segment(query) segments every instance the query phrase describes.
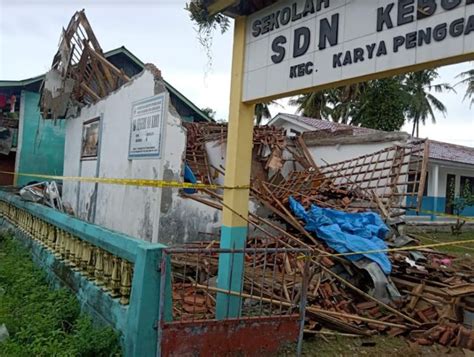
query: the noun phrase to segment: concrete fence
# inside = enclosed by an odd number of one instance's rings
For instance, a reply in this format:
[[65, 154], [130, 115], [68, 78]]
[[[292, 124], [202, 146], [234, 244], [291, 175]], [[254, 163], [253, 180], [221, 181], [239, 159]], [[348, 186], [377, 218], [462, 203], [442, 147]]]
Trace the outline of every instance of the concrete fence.
[[[165, 301], [160, 302], [160, 283], [165, 280], [161, 278], [160, 267], [163, 245], [149, 243], [91, 224], [42, 205], [23, 201], [18, 196], [0, 190], [0, 226], [13, 230], [15, 237], [30, 249], [35, 263], [42, 267], [53, 284], [70, 288], [78, 297], [83, 311], [87, 311], [97, 320], [112, 326], [121, 333], [122, 342], [126, 356], [154, 356], [159, 354], [157, 342], [159, 306], [166, 310], [171, 310], [171, 291], [161, 296]], [[162, 312], [167, 316], [171, 312]]]

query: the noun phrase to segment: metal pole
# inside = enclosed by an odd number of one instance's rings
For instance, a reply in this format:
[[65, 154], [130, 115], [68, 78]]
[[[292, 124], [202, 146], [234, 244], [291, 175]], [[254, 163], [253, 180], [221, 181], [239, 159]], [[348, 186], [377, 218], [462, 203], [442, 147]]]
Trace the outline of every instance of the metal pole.
[[166, 272], [167, 262], [167, 253], [163, 248], [161, 255], [161, 260], [159, 265], [160, 275], [161, 273], [160, 280], [159, 305], [159, 310], [158, 319], [156, 324], [157, 332], [157, 357], [161, 356], [161, 345], [163, 330], [163, 325], [165, 321], [165, 304], [166, 282], [166, 278], [167, 270]]
[[300, 357], [302, 354], [303, 339], [304, 335], [305, 316], [306, 312], [307, 294], [308, 287], [309, 281], [309, 267], [311, 259], [309, 253], [305, 253], [305, 262], [302, 282], [300, 304], [300, 327], [298, 339], [297, 350], [297, 356]]

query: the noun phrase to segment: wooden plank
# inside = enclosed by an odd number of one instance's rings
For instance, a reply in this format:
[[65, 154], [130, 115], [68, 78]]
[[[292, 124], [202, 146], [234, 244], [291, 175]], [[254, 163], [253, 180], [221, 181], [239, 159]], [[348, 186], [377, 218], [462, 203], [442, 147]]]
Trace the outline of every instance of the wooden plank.
[[96, 100], [94, 101], [99, 101], [101, 98], [90, 88], [83, 82], [80, 85], [80, 87], [84, 90]]
[[103, 65], [108, 67], [114, 74], [128, 82], [131, 79], [127, 76], [104, 57], [95, 51], [91, 49], [89, 52], [93, 56], [100, 61]]
[[102, 73], [99, 69], [98, 65], [98, 61], [93, 60], [90, 62], [93, 69], [94, 75], [93, 77], [98, 84], [100, 88], [100, 95], [101, 97], [105, 97], [108, 93], [108, 91], [105, 84], [104, 83], [104, 78], [102, 77]]

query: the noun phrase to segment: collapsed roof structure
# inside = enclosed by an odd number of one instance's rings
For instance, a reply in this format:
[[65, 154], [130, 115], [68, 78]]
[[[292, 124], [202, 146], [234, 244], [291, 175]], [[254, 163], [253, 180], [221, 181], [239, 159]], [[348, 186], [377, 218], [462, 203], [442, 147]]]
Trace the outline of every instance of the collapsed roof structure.
[[58, 50], [54, 57], [51, 69], [46, 75], [42, 86], [40, 104], [40, 109], [45, 119], [51, 118], [55, 119], [69, 117], [75, 115], [80, 107], [88, 104], [95, 103], [130, 80], [128, 76], [107, 60], [91, 28], [83, 9], [75, 13], [68, 24], [67, 28], [63, 30]]
[[[315, 139], [313, 133], [295, 137], [286, 137], [284, 130], [273, 127], [255, 127], [254, 134], [251, 194], [270, 209], [289, 203], [287, 198], [292, 195], [303, 202], [306, 207], [314, 203], [320, 206], [354, 212], [371, 209], [378, 212], [385, 218], [393, 218], [403, 215], [407, 209], [419, 210], [419, 196], [423, 193], [427, 161], [428, 141], [410, 138], [403, 143], [370, 154], [336, 163], [329, 163], [324, 166], [317, 166], [305, 142]], [[184, 123], [188, 131], [186, 161], [200, 181], [204, 183], [223, 183], [223, 176], [225, 169], [221, 163], [218, 168], [213, 164], [208, 152], [211, 147], [225, 145], [227, 134], [227, 126], [223, 124], [206, 124]]]
[[[384, 333], [394, 336], [404, 335], [421, 344], [439, 343], [444, 345], [474, 348], [473, 332], [463, 326], [462, 310], [472, 289], [470, 283], [474, 278], [474, 266], [468, 261], [425, 248], [397, 251], [397, 248], [419, 244], [415, 238], [400, 233], [398, 224], [404, 222], [399, 218], [409, 210], [419, 210], [419, 198], [424, 189], [429, 148], [428, 141], [390, 134], [394, 138], [406, 138], [389, 147], [370, 154], [318, 167], [306, 144], [318, 138], [323, 141], [342, 133], [308, 133], [295, 137], [285, 137], [284, 130], [273, 127], [255, 127], [254, 133], [251, 192], [251, 200], [260, 208], [251, 212], [248, 220], [250, 232], [246, 247], [249, 251], [245, 259], [243, 296], [259, 295], [256, 300], [279, 307], [293, 303], [302, 293], [303, 265], [296, 253], [273, 253], [270, 258], [255, 258], [252, 254], [253, 249], [304, 248], [312, 251], [306, 310], [306, 332], [315, 333], [325, 328], [355, 335], [369, 335]], [[361, 255], [355, 256], [340, 254], [302, 219], [292, 208], [292, 199], [299, 201], [305, 209], [310, 209], [312, 205], [350, 213], [376, 211], [391, 226], [387, 244], [395, 252], [385, 252], [391, 264], [391, 274], [385, 274], [377, 263]], [[202, 262], [191, 253], [172, 260], [175, 273], [174, 294], [174, 314], [182, 319], [199, 319], [213, 317], [216, 305], [207, 296], [210, 290], [205, 288], [217, 273], [218, 254], [206, 254]], [[186, 161], [200, 182], [221, 184], [225, 170], [222, 160], [215, 160], [216, 153], [225, 153], [227, 126], [218, 124], [186, 124], [188, 135]], [[189, 198], [221, 210], [224, 203], [219, 192], [204, 190], [200, 193], [184, 195]], [[218, 247], [218, 241], [205, 241], [184, 245], [188, 248], [198, 248], [204, 252]], [[368, 227], [361, 227], [362, 231], [369, 231]]]
[[[358, 335], [370, 335], [382, 332], [392, 335], [408, 335], [419, 341], [474, 347], [472, 333], [461, 326], [462, 317], [460, 311], [466, 304], [465, 297], [473, 291], [469, 284], [474, 278], [474, 266], [464, 261], [455, 261], [451, 256], [426, 249], [390, 253], [391, 274], [385, 274], [379, 265], [360, 253], [353, 259], [337, 251], [318, 232], [309, 229], [307, 223], [292, 207], [292, 199], [301, 204], [302, 210], [329, 209], [349, 215], [376, 211], [391, 226], [388, 246], [396, 248], [417, 242], [396, 229], [400, 218], [408, 210], [419, 210], [426, 177], [428, 141], [407, 138], [387, 148], [348, 160], [317, 165], [307, 146], [307, 141], [316, 139], [311, 134], [288, 138], [282, 129], [270, 127], [258, 127], [254, 129], [252, 162], [251, 199], [256, 208], [251, 211], [248, 220], [251, 232], [247, 240], [247, 248], [305, 248], [311, 252], [306, 328], [314, 333], [324, 327]], [[83, 12], [77, 12], [64, 32], [51, 71], [47, 74], [42, 92], [41, 109], [45, 117], [60, 118], [72, 115], [82, 106], [97, 102], [127, 82], [129, 78], [103, 58], [102, 51]], [[187, 130], [186, 161], [198, 182], [222, 186], [225, 173], [225, 149], [227, 138], [227, 126], [222, 124], [182, 123]], [[274, 275], [268, 277], [261, 265], [250, 267], [247, 259], [244, 271], [244, 289], [257, 289], [262, 299], [279, 304], [290, 304], [302, 295], [302, 263], [298, 254], [276, 253], [268, 262], [274, 266]], [[219, 256], [217, 252], [212, 258], [200, 261], [186, 256], [180, 261], [172, 260], [174, 277], [181, 276], [191, 297], [174, 294], [174, 314], [197, 318], [214, 314], [215, 304], [199, 286], [209, 286], [209, 278], [216, 279]], [[220, 6], [231, 14], [245, 14], [275, 1], [208, 1], [209, 7]], [[196, 193], [184, 192], [182, 196], [219, 210], [224, 208], [222, 192], [203, 189]], [[216, 247], [216, 241], [196, 242], [185, 246], [209, 249]], [[207, 271], [204, 279], [199, 271]], [[182, 271], [183, 261], [188, 270]], [[362, 226], [359, 231], [369, 230]]]

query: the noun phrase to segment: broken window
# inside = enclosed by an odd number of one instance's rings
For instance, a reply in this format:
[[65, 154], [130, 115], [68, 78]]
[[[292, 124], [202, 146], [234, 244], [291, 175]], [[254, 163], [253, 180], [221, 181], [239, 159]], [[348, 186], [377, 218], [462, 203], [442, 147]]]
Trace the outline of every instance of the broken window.
[[98, 117], [87, 121], [83, 123], [82, 139], [81, 154], [81, 159], [96, 159], [98, 155], [99, 136], [100, 124], [100, 118]]

